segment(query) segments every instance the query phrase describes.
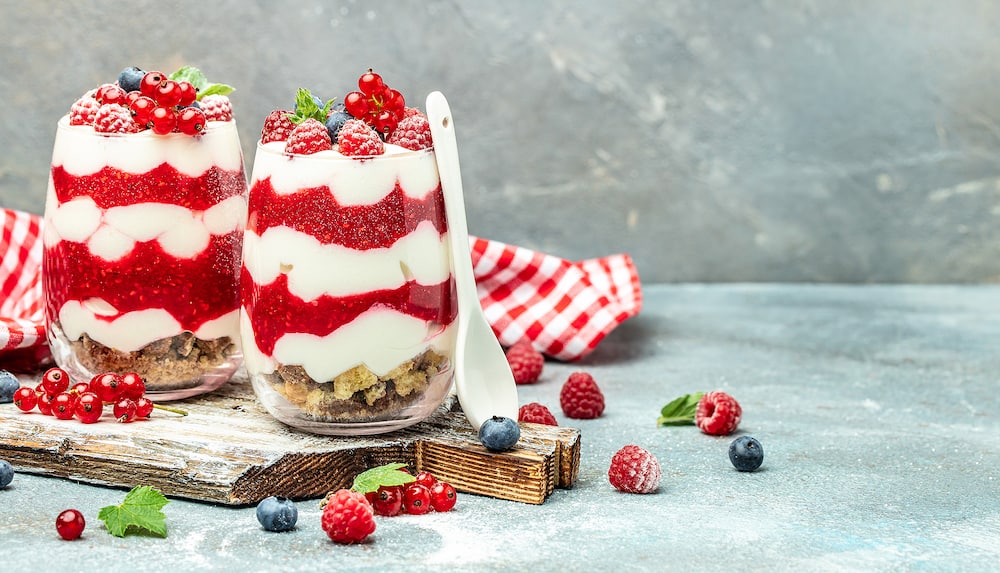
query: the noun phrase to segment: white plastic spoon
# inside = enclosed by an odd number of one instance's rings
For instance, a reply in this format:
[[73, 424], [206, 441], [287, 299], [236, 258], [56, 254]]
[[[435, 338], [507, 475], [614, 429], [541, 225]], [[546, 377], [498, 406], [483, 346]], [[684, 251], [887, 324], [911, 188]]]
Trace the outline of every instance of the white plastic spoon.
[[477, 293], [471, 258], [458, 152], [453, 120], [448, 102], [442, 93], [437, 91], [429, 94], [426, 101], [426, 107], [444, 199], [453, 272], [456, 283], [458, 304], [456, 342], [454, 358], [454, 381], [460, 403], [466, 416], [474, 428], [478, 429], [484, 421], [493, 416], [504, 416], [517, 420], [518, 410], [517, 390], [512, 373], [503, 351], [482, 310]]

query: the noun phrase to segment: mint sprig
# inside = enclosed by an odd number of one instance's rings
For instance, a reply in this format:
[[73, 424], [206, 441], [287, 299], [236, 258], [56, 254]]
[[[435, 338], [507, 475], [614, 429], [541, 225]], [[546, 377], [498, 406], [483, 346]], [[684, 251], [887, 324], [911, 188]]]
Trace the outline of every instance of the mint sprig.
[[661, 410], [661, 414], [657, 421], [657, 426], [673, 426], [690, 425], [694, 424], [695, 415], [699, 401], [704, 394], [701, 392], [690, 394], [686, 394], [675, 399], [664, 406]]
[[161, 510], [169, 501], [161, 492], [148, 486], [137, 486], [126, 495], [124, 501], [118, 505], [106, 506], [99, 511], [98, 518], [103, 521], [109, 533], [117, 537], [123, 537], [128, 533], [134, 533], [145, 532], [162, 537], [166, 537], [166, 528], [165, 515]]
[[357, 475], [350, 490], [363, 494], [376, 491], [381, 486], [396, 486], [403, 485], [415, 481], [415, 477], [406, 472], [398, 471], [406, 465], [399, 463], [392, 463], [381, 466], [374, 467]]
[[335, 99], [328, 100], [321, 108], [317, 102], [317, 98], [313, 96], [309, 89], [299, 88], [296, 95], [295, 104], [295, 112], [286, 115], [296, 125], [303, 123], [307, 119], [315, 119], [321, 123], [325, 122], [334, 103]]
[[198, 92], [197, 99], [200, 100], [207, 95], [227, 95], [236, 90], [230, 85], [209, 82], [204, 74], [197, 68], [190, 66], [185, 66], [170, 74], [169, 79], [176, 81], [185, 81], [191, 84]]

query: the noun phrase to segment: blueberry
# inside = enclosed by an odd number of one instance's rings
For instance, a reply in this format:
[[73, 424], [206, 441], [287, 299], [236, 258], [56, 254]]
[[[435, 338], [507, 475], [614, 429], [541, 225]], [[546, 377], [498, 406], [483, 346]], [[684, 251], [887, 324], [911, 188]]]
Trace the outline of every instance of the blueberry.
[[146, 72], [136, 66], [131, 66], [121, 71], [118, 77], [118, 85], [126, 92], [139, 90], [141, 81]]
[[293, 502], [289, 498], [272, 496], [261, 501], [256, 508], [256, 517], [266, 531], [281, 532], [288, 531], [294, 528], [297, 521], [298, 514], [297, 509]]
[[332, 142], [336, 144], [339, 133], [345, 122], [353, 118], [351, 115], [344, 111], [336, 111], [328, 117], [325, 123]]
[[14, 476], [14, 471], [10, 463], [5, 460], [0, 460], [0, 489], [2, 489], [9, 485], [12, 481]]
[[495, 451], [505, 451], [513, 448], [519, 439], [520, 435], [520, 429], [516, 421], [510, 418], [499, 416], [493, 416], [492, 418], [485, 420], [479, 430], [479, 438], [481, 442], [488, 450]]
[[729, 456], [732, 463], [737, 470], [747, 472], [753, 471], [760, 467], [762, 463], [764, 454], [763, 449], [759, 441], [752, 437], [748, 436], [740, 436], [731, 442], [729, 449]]
[[0, 403], [8, 403], [12, 402], [14, 393], [20, 388], [20, 384], [17, 378], [9, 372], [5, 370], [0, 370]]

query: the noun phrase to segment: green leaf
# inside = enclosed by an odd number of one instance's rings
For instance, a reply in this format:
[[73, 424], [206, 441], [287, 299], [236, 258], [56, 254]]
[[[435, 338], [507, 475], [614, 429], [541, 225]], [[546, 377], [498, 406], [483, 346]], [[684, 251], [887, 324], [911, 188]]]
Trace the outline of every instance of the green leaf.
[[289, 114], [288, 117], [296, 125], [301, 123], [308, 119], [315, 119], [324, 124], [328, 114], [334, 103], [334, 99], [329, 100], [324, 104], [322, 108], [317, 104], [310, 90], [303, 88], [299, 88], [296, 95], [295, 104], [295, 113]]
[[668, 426], [689, 425], [694, 424], [695, 413], [699, 402], [703, 394], [701, 391], [696, 393], [683, 395], [673, 400], [664, 406], [661, 410], [661, 414], [657, 422], [657, 426]]
[[206, 76], [197, 68], [190, 66], [185, 66], [170, 74], [169, 79], [176, 81], [186, 81], [196, 88], [198, 92], [197, 99], [200, 100], [207, 95], [227, 95], [236, 89], [226, 84], [217, 84], [208, 81]]
[[119, 505], [106, 506], [99, 511], [98, 518], [104, 522], [107, 529], [113, 536], [122, 537], [129, 533], [147, 532], [162, 537], [166, 537], [166, 530], [165, 515], [161, 510], [169, 501], [161, 492], [148, 486], [137, 486], [126, 495], [124, 501]]
[[363, 472], [356, 477], [351, 488], [352, 490], [362, 494], [377, 491], [380, 486], [392, 486], [403, 485], [415, 481], [415, 477], [407, 473], [399, 470], [405, 467], [405, 464], [399, 463], [393, 463], [372, 468]]
[[208, 95], [227, 95], [236, 90], [233, 87], [225, 84], [211, 84], [203, 90], [199, 90], [197, 98], [199, 100]]

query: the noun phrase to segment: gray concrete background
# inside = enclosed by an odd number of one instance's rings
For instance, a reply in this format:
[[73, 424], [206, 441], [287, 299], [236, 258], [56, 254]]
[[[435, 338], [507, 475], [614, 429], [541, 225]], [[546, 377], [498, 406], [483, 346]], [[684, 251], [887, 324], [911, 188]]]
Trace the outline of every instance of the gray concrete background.
[[632, 254], [645, 281], [995, 282], [1000, 279], [1000, 34], [1000, 3], [985, 0], [783, 1], [577, 1], [455, 2], [183, 1], [81, 2], [0, 0], [0, 142], [0, 205], [41, 212], [55, 123], [80, 93], [115, 76], [127, 64], [170, 71], [185, 63], [200, 67], [213, 79], [231, 84], [249, 171], [255, 139], [268, 110], [289, 106], [296, 87], [309, 87], [325, 97], [343, 97], [362, 70], [373, 67], [414, 102], [438, 88], [450, 98], [460, 141], [471, 232], [576, 259], [623, 251]]

